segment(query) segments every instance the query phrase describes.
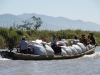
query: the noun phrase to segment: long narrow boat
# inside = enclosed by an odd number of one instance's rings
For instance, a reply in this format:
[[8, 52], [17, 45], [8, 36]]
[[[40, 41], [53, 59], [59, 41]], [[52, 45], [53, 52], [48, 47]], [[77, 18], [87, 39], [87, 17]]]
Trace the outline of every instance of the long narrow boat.
[[55, 55], [53, 49], [49, 46], [46, 44], [45, 46], [41, 44], [34, 42], [29, 43], [31, 44], [31, 47], [34, 52], [30, 54], [26, 54], [13, 52], [4, 51], [0, 52], [1, 56], [5, 58], [15, 59], [22, 60], [46, 60], [61, 59], [69, 59], [81, 57], [81, 56], [94, 53], [95, 51], [95, 46], [90, 45], [90, 46], [85, 47], [82, 43], [78, 43], [74, 45], [70, 46], [61, 46], [61, 52], [63, 52], [59, 55]]
[[95, 48], [93, 48], [89, 50], [82, 53], [77, 54], [65, 55], [59, 55], [49, 56], [41, 55], [27, 54], [17, 53], [13, 53], [13, 56], [19, 58], [17, 59], [26, 60], [47, 60], [60, 59], [69, 59], [76, 58], [80, 57], [84, 55], [91, 54], [95, 52]]
[[87, 50], [84, 52], [76, 54], [64, 55], [57, 55], [51, 56], [39, 55], [29, 54], [17, 53], [5, 51], [1, 52], [1, 56], [4, 58], [7, 58], [19, 60], [52, 60], [56, 59], [54, 60], [58, 59], [56, 60], [61, 59], [69, 59], [76, 58], [89, 54], [87, 55], [94, 53], [95, 51], [95, 47], [89, 50]]

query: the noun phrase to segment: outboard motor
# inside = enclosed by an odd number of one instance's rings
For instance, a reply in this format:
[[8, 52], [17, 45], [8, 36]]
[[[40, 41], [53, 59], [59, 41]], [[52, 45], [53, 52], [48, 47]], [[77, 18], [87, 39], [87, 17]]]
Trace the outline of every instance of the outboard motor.
[[2, 58], [6, 58], [15, 60], [19, 58], [13, 56], [13, 52], [3, 51], [0, 52], [0, 53], [2, 57]]
[[12, 51], [14, 47], [13, 48], [13, 44], [9, 44], [8, 46], [8, 50], [10, 50], [10, 53]]

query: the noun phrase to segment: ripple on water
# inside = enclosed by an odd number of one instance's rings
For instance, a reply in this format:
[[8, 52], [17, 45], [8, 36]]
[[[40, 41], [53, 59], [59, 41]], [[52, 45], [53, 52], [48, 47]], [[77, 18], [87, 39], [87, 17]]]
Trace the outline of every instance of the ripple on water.
[[[34, 61], [17, 60], [10, 60], [2, 58], [0, 58], [0, 74], [3, 75], [99, 75], [100, 73], [100, 54], [99, 50], [98, 51], [97, 53], [97, 50], [94, 54], [88, 55], [86, 55], [82, 57], [74, 59], [58, 60], [54, 60], [36, 61], [32, 60]], [[6, 61], [1, 61], [4, 60]], [[98, 49], [100, 48], [100, 47], [98, 48]]]

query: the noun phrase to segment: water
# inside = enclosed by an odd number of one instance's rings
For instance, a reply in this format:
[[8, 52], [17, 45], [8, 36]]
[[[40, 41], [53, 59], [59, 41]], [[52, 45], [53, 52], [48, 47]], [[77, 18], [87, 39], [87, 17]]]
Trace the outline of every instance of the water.
[[97, 48], [96, 46], [96, 51], [95, 53], [90, 55], [86, 55], [82, 57], [74, 59], [58, 60], [39, 60], [41, 61], [37, 60], [39, 61], [34, 60], [28, 61], [30, 60], [25, 61], [27, 60], [13, 60], [5, 59], [0, 57], [0, 75], [100, 75], [100, 49], [99, 51], [100, 47], [99, 45]]

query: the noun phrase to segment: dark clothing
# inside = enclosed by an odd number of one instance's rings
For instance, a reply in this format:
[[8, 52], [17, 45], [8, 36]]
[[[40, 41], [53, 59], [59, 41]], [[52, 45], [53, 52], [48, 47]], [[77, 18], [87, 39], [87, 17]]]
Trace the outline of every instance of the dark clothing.
[[55, 45], [51, 45], [52, 49], [53, 49], [55, 54], [59, 54], [60, 53], [61, 55], [61, 47], [59, 47], [54, 44]]
[[10, 53], [12, 51], [14, 47], [13, 44], [9, 44], [8, 46], [8, 50], [10, 50]]
[[13, 50], [13, 45], [11, 44], [9, 44], [8, 47], [9, 50]]
[[86, 38], [80, 38], [80, 42], [84, 44], [85, 45], [87, 45], [87, 41]]
[[90, 39], [91, 40], [90, 44], [95, 45], [96, 44], [95, 40], [93, 36], [91, 36]]
[[28, 50], [26, 49], [24, 50], [20, 50], [20, 53], [28, 54]]

